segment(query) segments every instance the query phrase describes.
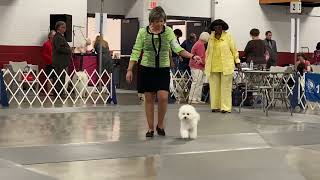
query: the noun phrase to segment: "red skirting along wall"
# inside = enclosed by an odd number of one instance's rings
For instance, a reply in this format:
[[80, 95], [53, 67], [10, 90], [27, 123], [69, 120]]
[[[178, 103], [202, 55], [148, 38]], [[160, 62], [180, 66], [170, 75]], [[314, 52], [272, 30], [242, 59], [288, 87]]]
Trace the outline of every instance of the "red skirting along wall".
[[[7, 64], [10, 61], [26, 61], [30, 64], [35, 64], [39, 65], [39, 69], [44, 67], [44, 63], [41, 56], [41, 47], [39, 46], [10, 46], [0, 45], [0, 67], [3, 68], [3, 64]], [[294, 64], [294, 55], [288, 52], [280, 52], [278, 55], [278, 65], [281, 66], [288, 64]], [[310, 61], [312, 62], [312, 54], [310, 53], [311, 54], [306, 54]], [[240, 51], [240, 55], [244, 54]]]
[[0, 45], [0, 67], [3, 68], [3, 64], [8, 64], [10, 60], [11, 61], [27, 61], [29, 65], [30, 64], [34, 64], [39, 65], [39, 68], [43, 68], [44, 66], [44, 64], [41, 55], [41, 51], [42, 47], [38, 46], [10, 46]]
[[[278, 58], [277, 65], [280, 66], [284, 66], [290, 64], [294, 64], [294, 54], [289, 52], [279, 52], [278, 54]], [[313, 63], [313, 58], [312, 60], [313, 53], [305, 53], [306, 56], [311, 63]], [[242, 50], [240, 53], [240, 58], [244, 54]]]

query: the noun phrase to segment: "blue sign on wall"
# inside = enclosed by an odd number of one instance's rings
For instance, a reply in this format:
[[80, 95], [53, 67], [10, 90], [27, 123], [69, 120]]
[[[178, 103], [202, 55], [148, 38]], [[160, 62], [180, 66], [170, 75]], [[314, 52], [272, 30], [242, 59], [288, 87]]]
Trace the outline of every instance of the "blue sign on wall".
[[320, 102], [320, 74], [310, 73], [306, 73], [305, 76], [305, 91], [306, 99], [311, 102]]

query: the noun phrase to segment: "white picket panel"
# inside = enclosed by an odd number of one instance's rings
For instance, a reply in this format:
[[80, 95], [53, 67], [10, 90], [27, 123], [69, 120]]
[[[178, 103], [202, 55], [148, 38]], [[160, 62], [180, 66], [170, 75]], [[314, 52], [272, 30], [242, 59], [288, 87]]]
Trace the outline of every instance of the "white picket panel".
[[[27, 104], [31, 106], [36, 105], [44, 106], [46, 104], [50, 104], [53, 106], [70, 102], [74, 105], [79, 103], [88, 104], [96, 104], [100, 103], [107, 104], [111, 96], [111, 84], [112, 74], [109, 74], [106, 70], [100, 75], [96, 70], [90, 74], [85, 70], [81, 71], [83, 78], [78, 78], [80, 73], [74, 70], [69, 74], [65, 69], [61, 74], [57, 74], [54, 70], [49, 74], [46, 74], [44, 70], [40, 70], [37, 74], [34, 71], [30, 70], [26, 72], [19, 69], [18, 71], [14, 73], [9, 70], [5, 70], [3, 75], [5, 84], [9, 99], [9, 104], [16, 103], [19, 107], [23, 104]], [[56, 86], [59, 83], [64, 84], [59, 93]], [[64, 73], [65, 75], [65, 83], [62, 83], [61, 78]], [[50, 89], [46, 89], [47, 84], [50, 84]], [[52, 82], [50, 77], [56, 77]], [[52, 97], [52, 93], [57, 95], [53, 96]]]

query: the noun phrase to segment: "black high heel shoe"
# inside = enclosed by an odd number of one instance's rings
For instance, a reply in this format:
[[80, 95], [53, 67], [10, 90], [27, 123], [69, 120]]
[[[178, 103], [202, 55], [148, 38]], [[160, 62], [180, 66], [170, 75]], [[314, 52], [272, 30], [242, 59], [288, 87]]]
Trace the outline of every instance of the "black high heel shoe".
[[152, 130], [148, 130], [146, 134], [146, 137], [153, 137], [154, 135], [154, 131]]
[[212, 111], [213, 113], [220, 112], [220, 109], [212, 109]]
[[165, 130], [160, 128], [157, 126], [156, 129], [159, 136], [165, 136], [166, 134], [165, 135]]

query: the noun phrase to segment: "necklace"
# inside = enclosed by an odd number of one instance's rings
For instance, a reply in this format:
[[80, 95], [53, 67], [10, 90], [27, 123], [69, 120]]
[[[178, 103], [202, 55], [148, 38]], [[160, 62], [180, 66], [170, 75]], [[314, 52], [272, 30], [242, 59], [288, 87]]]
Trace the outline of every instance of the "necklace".
[[[155, 54], [155, 67], [158, 68], [160, 67], [160, 55], [162, 44], [161, 38], [161, 34], [164, 33], [165, 29], [165, 27], [163, 27], [163, 29], [160, 33], [156, 34], [155, 34], [152, 32], [150, 32], [150, 28], [148, 25], [147, 30], [147, 31], [150, 35], [151, 33], [152, 39], [152, 44]], [[155, 39], [155, 35], [157, 35], [159, 40], [158, 47], [159, 48], [156, 48]]]

